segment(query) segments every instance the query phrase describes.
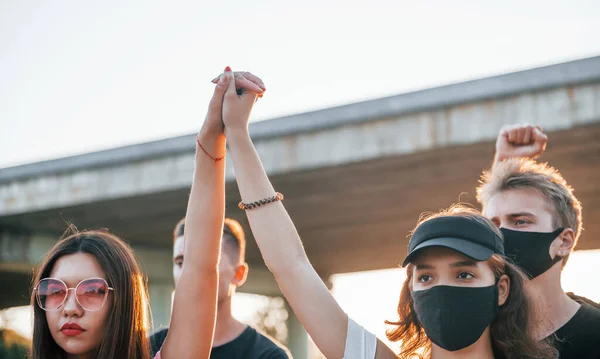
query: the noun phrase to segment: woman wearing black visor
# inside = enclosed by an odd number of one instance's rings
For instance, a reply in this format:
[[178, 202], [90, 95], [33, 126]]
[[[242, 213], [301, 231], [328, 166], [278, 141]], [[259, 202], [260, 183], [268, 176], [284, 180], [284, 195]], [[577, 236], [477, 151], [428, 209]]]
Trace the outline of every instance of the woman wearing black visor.
[[[503, 242], [499, 230], [475, 210], [462, 207], [454, 207], [420, 222], [410, 239], [409, 254], [405, 261], [407, 278], [403, 286], [398, 308], [399, 320], [394, 322], [388, 334], [389, 340], [401, 342], [401, 353], [395, 354], [372, 334], [353, 321], [340, 307], [308, 260], [300, 239], [293, 223], [282, 204], [283, 195], [275, 191], [266, 174], [248, 132], [249, 115], [256, 96], [245, 93], [241, 102], [247, 101], [245, 110], [235, 109], [239, 114], [225, 121], [225, 133], [242, 200], [238, 207], [246, 212], [254, 236], [267, 266], [273, 273], [284, 295], [298, 318], [326, 358], [366, 359], [381, 358], [502, 358], [557, 358], [557, 351], [545, 341], [536, 340], [542, 324], [534, 309], [532, 296], [524, 290], [525, 277], [516, 267], [505, 260]], [[231, 106], [227, 97], [224, 102], [224, 110]]]

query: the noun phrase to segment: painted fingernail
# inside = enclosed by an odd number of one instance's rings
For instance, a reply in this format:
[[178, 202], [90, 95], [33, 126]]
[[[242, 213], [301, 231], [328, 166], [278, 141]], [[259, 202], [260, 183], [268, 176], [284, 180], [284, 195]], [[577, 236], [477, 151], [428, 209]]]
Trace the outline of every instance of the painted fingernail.
[[225, 70], [223, 71], [227, 72], [230, 72], [231, 70], [230, 66], [226, 66]]

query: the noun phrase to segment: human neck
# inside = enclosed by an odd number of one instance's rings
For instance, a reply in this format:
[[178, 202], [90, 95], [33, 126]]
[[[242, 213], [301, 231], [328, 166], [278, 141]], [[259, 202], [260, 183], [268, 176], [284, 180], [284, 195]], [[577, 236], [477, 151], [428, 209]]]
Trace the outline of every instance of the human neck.
[[93, 358], [93, 355], [91, 353], [77, 354], [71, 354], [67, 353], [67, 359], [89, 359]]
[[213, 342], [213, 347], [221, 346], [235, 339], [244, 332], [247, 326], [244, 324], [238, 321], [232, 316], [231, 309], [231, 297], [229, 297], [218, 304], [215, 331]]
[[491, 341], [491, 336], [489, 326], [474, 344], [460, 350], [454, 351], [448, 351], [432, 343], [431, 359], [493, 359], [494, 357]]
[[541, 333], [541, 337], [546, 337], [553, 333], [564, 325], [573, 317], [580, 307], [580, 304], [569, 298], [562, 288], [561, 281], [561, 263], [559, 262], [547, 271], [531, 281], [531, 285], [537, 293], [542, 297], [541, 303], [541, 308], [543, 316], [547, 321], [547, 325]]

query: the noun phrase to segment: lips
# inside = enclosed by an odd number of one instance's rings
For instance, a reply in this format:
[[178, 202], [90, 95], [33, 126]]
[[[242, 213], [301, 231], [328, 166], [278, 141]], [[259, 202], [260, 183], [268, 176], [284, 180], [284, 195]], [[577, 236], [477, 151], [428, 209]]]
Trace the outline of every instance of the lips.
[[71, 336], [76, 336], [86, 331], [81, 327], [75, 323], [66, 323], [61, 327], [61, 331], [64, 335]]

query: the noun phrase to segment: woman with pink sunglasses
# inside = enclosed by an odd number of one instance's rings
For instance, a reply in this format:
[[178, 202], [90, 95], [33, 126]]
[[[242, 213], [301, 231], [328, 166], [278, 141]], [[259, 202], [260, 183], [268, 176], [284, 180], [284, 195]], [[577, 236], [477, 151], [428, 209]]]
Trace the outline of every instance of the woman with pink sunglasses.
[[[35, 359], [60, 358], [111, 358], [150, 359], [148, 336], [149, 325], [147, 293], [143, 276], [130, 247], [118, 237], [105, 231], [82, 231], [60, 240], [47, 254], [35, 272], [32, 299], [34, 310], [34, 327], [31, 357]], [[185, 247], [186, 259], [178, 286], [185, 289], [175, 293], [169, 333], [161, 350], [156, 357], [165, 359], [186, 358], [208, 358], [211, 351], [216, 311], [219, 251], [224, 218], [224, 198], [225, 166], [222, 160], [225, 153], [222, 112], [235, 116], [241, 108], [237, 102], [236, 86], [260, 95], [264, 89], [242, 77], [235, 79], [230, 69], [226, 68], [215, 89], [206, 118], [197, 139], [195, 171], [186, 217]], [[227, 109], [223, 107], [223, 99], [230, 98]]]

